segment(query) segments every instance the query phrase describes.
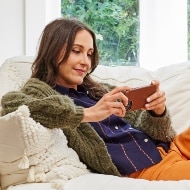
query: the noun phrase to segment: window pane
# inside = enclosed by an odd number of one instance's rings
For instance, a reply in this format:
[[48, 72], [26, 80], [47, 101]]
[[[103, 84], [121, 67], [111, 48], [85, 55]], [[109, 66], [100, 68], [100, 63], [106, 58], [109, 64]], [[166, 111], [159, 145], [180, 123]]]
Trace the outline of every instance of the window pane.
[[73, 17], [77, 18], [91, 27], [95, 32], [97, 36], [97, 44], [99, 49], [100, 59], [100, 64], [115, 66], [116, 65], [138, 65], [139, 49], [139, 0], [62, 0], [62, 7], [61, 12], [63, 17]]

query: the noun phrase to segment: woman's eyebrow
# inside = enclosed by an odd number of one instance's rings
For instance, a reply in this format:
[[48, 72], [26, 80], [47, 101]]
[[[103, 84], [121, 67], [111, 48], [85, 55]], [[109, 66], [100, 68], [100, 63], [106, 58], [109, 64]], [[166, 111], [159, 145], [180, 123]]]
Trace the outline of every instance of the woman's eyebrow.
[[[80, 44], [73, 44], [73, 47], [78, 46], [81, 48], [84, 48], [84, 46]], [[94, 51], [94, 48], [90, 48], [88, 49]]]

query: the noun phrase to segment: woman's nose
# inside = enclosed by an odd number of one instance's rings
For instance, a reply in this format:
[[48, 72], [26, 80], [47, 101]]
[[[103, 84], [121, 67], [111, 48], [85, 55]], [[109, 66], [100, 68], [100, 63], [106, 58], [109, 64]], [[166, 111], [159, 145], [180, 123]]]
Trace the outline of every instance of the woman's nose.
[[83, 55], [82, 58], [82, 64], [89, 65], [91, 65], [91, 60], [89, 56], [87, 55]]

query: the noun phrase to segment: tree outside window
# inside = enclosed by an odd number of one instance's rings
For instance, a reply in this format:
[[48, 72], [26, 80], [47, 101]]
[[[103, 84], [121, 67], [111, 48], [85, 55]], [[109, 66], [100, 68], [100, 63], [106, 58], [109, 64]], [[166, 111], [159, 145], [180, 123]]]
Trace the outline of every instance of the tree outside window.
[[100, 64], [112, 66], [121, 65], [138, 65], [139, 49], [139, 0], [62, 0], [61, 8], [61, 12], [63, 17], [74, 17], [80, 20], [89, 26], [95, 31], [97, 38], [97, 44], [99, 49], [100, 59]]

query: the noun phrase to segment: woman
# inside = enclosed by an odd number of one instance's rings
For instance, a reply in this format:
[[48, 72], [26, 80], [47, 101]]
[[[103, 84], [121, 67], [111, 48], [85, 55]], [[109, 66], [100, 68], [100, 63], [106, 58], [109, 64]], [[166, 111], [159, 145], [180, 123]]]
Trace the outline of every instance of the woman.
[[20, 91], [7, 93], [2, 99], [3, 115], [16, 110], [21, 105], [25, 104], [29, 107], [32, 117], [46, 127], [51, 128], [61, 128], [68, 139], [69, 144], [78, 154], [80, 158], [92, 171], [105, 174], [110, 174], [120, 176], [127, 176], [137, 178], [164, 180], [190, 179], [190, 174], [184, 172], [179, 174], [180, 170], [190, 169], [190, 163], [187, 161], [190, 157], [190, 151], [182, 146], [189, 140], [188, 136], [189, 130], [180, 135], [175, 137], [175, 132], [172, 127], [170, 117], [165, 105], [165, 93], [159, 90], [159, 81], [152, 81], [152, 84], [156, 84], [157, 88], [156, 92], [147, 98], [147, 103], [142, 110], [127, 112], [125, 108], [128, 103], [128, 99], [123, 92], [131, 89], [128, 86], [116, 87], [109, 90], [108, 86], [99, 84], [92, 80], [90, 75], [98, 65], [98, 53], [95, 36], [94, 32], [84, 24], [74, 19], [57, 19], [48, 24], [43, 31], [40, 43], [38, 54], [32, 66], [32, 75]]

